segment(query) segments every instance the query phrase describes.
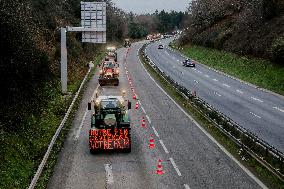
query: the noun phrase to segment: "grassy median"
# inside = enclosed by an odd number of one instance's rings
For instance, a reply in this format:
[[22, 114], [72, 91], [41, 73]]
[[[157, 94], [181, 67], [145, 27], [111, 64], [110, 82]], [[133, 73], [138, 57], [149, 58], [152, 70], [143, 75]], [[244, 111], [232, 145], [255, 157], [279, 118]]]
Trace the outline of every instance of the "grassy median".
[[265, 183], [267, 187], [272, 188], [279, 188], [284, 189], [284, 183], [270, 172], [258, 162], [248, 154], [243, 151], [240, 151], [240, 148], [229, 138], [219, 130], [215, 126], [210, 120], [190, 103], [186, 103], [185, 99], [166, 81], [147, 63], [146, 63], [144, 58], [142, 57], [140, 52], [140, 59], [145, 67], [151, 75], [168, 94], [188, 113], [212, 136], [223, 146], [240, 162], [252, 172], [256, 176], [264, 183]]
[[245, 81], [253, 84], [261, 88], [267, 89], [273, 91], [282, 95], [284, 95], [284, 67], [273, 63], [267, 60], [250, 57], [242, 56], [227, 52], [193, 45], [188, 45], [183, 47], [182, 47], [181, 51], [187, 56], [198, 61], [203, 64], [228, 74]]

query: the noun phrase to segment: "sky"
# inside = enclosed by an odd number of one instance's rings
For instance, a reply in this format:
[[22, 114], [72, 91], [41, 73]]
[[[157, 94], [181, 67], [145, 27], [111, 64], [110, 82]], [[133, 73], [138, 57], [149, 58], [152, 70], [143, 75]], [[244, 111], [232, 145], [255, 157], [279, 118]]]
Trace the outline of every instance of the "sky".
[[156, 9], [159, 11], [163, 10], [168, 11], [172, 10], [179, 11], [185, 11], [189, 4], [189, 2], [192, 0], [113, 0], [111, 1], [117, 5], [117, 7], [118, 7], [128, 12], [132, 11], [132, 12], [137, 14], [146, 13], [154, 13]]

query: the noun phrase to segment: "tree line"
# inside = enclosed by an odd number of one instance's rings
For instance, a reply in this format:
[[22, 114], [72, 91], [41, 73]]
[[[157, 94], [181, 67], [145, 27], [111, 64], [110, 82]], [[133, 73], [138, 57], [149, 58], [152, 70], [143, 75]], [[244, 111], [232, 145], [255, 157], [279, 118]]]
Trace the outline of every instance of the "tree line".
[[251, 55], [268, 59], [283, 64], [284, 60], [284, 29], [283, 25], [284, 21], [284, 0], [254, 0], [250, 1], [242, 0], [193, 0], [188, 7], [187, 32], [180, 41], [181, 45], [191, 43], [207, 47], [221, 49], [244, 55]]

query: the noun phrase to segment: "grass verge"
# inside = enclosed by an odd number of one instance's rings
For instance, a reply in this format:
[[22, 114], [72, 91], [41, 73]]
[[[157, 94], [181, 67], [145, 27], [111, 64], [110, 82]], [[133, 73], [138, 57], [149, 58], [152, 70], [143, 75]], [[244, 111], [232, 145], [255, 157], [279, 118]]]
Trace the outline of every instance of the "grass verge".
[[[18, 123], [23, 125], [22, 129], [12, 133], [12, 132], [3, 131], [0, 126], [0, 157], [1, 161], [0, 174], [0, 188], [10, 189], [11, 188], [28, 188], [29, 185], [41, 161], [54, 134], [60, 123], [72, 100], [72, 96], [62, 97], [59, 82], [55, 85], [58, 87], [50, 86], [46, 86], [46, 89], [42, 89], [47, 92], [47, 96], [51, 99], [39, 115], [31, 115], [25, 123]], [[63, 144], [63, 142], [71, 125], [74, 116], [79, 103], [80, 98], [76, 103], [63, 130], [62, 131], [55, 145], [42, 175], [39, 181], [38, 188], [45, 188], [48, 179], [52, 173], [53, 168], [56, 162], [57, 154], [60, 150]], [[79, 80], [68, 86], [72, 94], [76, 92], [81, 84]], [[102, 56], [98, 56], [97, 62], [101, 60]]]
[[[273, 91], [282, 95], [284, 95], [284, 67], [273, 63], [267, 60], [249, 57], [241, 56], [231, 53], [214, 49], [207, 48], [199, 46], [191, 45], [187, 45], [182, 47], [181, 52], [187, 56], [198, 61], [203, 64], [228, 74], [245, 81], [253, 84], [259, 87]], [[171, 46], [176, 48], [176, 45], [172, 43]]]
[[240, 162], [246, 167], [265, 184], [270, 188], [279, 188], [284, 189], [284, 183], [278, 178], [272, 174], [264, 167], [258, 162], [248, 154], [243, 151], [240, 151], [240, 148], [229, 138], [224, 134], [218, 130], [210, 120], [198, 110], [190, 103], [185, 103], [185, 99], [166, 81], [147, 63], [143, 59], [140, 53], [140, 59], [143, 64], [150, 74], [168, 94], [188, 113], [213, 137], [223, 146]]
[[[71, 127], [77, 111], [79, 107], [83, 95], [88, 83], [93, 76], [94, 76], [96, 69], [92, 69], [80, 93], [66, 122], [64, 127], [61, 131], [53, 148], [46, 164], [35, 188], [39, 189], [43, 189], [47, 187], [48, 182], [53, 173], [57, 160], [59, 154], [64, 144], [64, 142], [68, 134], [69, 130]], [[94, 62], [95, 64], [94, 63], [95, 66], [99, 64], [103, 57], [103, 54], [99, 54], [96, 58]], [[77, 91], [81, 83], [80, 81], [77, 85]]]

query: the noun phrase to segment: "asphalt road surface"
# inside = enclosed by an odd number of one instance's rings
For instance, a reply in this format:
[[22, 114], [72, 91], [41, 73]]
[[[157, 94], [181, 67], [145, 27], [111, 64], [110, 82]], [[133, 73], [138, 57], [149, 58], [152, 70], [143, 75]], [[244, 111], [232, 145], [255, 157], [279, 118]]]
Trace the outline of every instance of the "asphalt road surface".
[[[228, 188], [266, 188], [263, 184], [244, 168], [243, 168], [234, 160], [217, 144], [204, 133], [156, 84], [145, 71], [138, 59], [137, 55], [138, 49], [142, 46], [142, 42], [133, 44], [129, 52], [126, 48], [119, 49], [118, 51], [120, 66], [120, 83], [119, 87], [108, 87], [98, 88], [97, 73], [89, 83], [67, 139], [61, 152], [53, 174], [49, 181], [48, 188], [66, 188], [83, 189], [87, 188], [132, 189], [161, 189]], [[93, 95], [96, 88], [101, 91], [101, 94], [108, 95], [120, 94], [120, 90], [126, 90], [128, 94], [128, 98], [132, 100], [133, 108], [131, 111], [132, 125], [132, 153], [104, 153], [92, 155], [89, 151], [88, 142], [88, 131], [90, 128], [90, 112], [86, 110], [88, 102]], [[133, 92], [130, 89], [130, 83], [126, 76], [126, 70], [136, 93], [139, 98], [139, 107], [137, 111], [134, 108], [136, 101], [132, 99]], [[149, 141], [153, 137], [155, 146], [153, 149], [149, 148]], [[142, 127], [141, 122], [143, 116], [146, 120], [146, 127]], [[159, 158], [162, 162], [158, 168]], [[123, 64], [125, 57], [127, 64]], [[162, 174], [157, 174], [158, 169]]]
[[[159, 68], [172, 77], [175, 81], [192, 91], [195, 90], [198, 96], [243, 127], [250, 131], [279, 150], [284, 152], [284, 98], [279, 95], [274, 94], [263, 91], [252, 86], [231, 78], [227, 76], [216, 72], [198, 63], [195, 68], [187, 67], [182, 66], [182, 61], [186, 59], [178, 52], [173, 51], [167, 46], [172, 39], [165, 39], [151, 44], [147, 47], [146, 52], [149, 57]], [[164, 44], [165, 48], [163, 49], [158, 49], [158, 44]]]

